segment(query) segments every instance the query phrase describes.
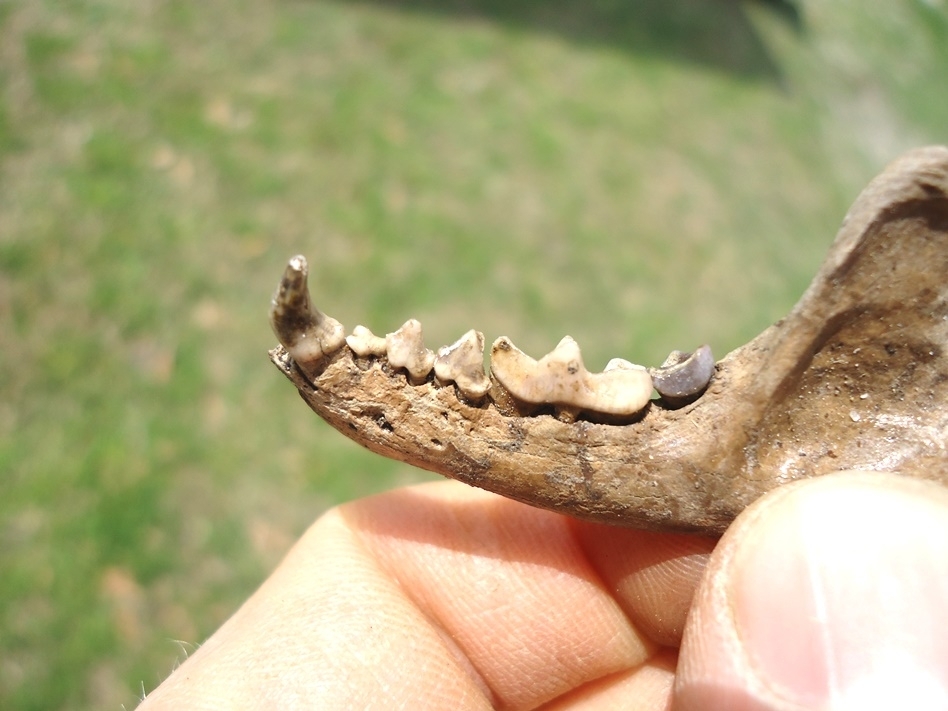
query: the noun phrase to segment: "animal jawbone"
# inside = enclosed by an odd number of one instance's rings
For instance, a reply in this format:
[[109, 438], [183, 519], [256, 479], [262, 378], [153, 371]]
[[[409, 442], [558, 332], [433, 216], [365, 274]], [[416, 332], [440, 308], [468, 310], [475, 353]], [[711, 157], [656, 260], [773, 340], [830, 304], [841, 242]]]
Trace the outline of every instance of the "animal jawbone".
[[269, 355], [313, 410], [342, 433], [375, 452], [537, 506], [589, 520], [656, 530], [719, 534], [740, 511], [765, 492], [788, 481], [844, 469], [883, 469], [948, 483], [948, 278], [948, 147], [933, 147], [910, 152], [892, 164], [864, 190], [848, 213], [820, 271], [789, 316], [716, 363], [706, 345], [689, 354], [674, 352], [660, 368], [647, 369], [616, 358], [601, 372], [588, 372], [576, 341], [566, 336], [552, 352], [536, 361], [503, 337], [493, 343], [489, 376], [483, 369], [484, 336], [473, 330], [434, 353], [425, 347], [421, 325], [413, 319], [383, 338], [358, 325], [348, 337], [339, 323], [313, 307], [307, 287], [307, 263], [300, 255], [290, 260], [271, 306], [271, 323], [280, 343]]

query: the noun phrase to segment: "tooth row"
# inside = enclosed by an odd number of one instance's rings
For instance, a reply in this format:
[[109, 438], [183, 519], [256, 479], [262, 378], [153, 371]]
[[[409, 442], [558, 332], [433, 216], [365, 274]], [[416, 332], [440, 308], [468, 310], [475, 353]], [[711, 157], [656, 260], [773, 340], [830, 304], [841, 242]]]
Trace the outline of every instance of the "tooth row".
[[490, 382], [483, 369], [484, 338], [482, 333], [472, 330], [466, 333], [452, 345], [441, 347], [436, 355], [424, 346], [422, 327], [417, 320], [411, 319], [396, 331], [383, 337], [376, 336], [367, 328], [361, 325], [356, 327], [346, 341], [352, 351], [362, 357], [377, 357], [386, 356], [392, 367], [405, 369], [412, 384], [422, 384], [432, 371], [441, 383], [455, 383], [461, 393], [469, 399], [477, 401], [483, 398], [489, 390]]
[[[554, 405], [567, 410], [592, 412], [616, 416], [631, 416], [641, 411], [649, 402], [653, 388], [651, 376], [645, 368], [621, 359], [612, 359], [602, 373], [590, 373], [584, 367], [579, 345], [567, 335], [552, 352], [537, 361], [526, 355], [503, 336], [493, 344], [491, 358], [491, 373], [514, 398], [529, 404]], [[490, 390], [490, 381], [483, 369], [484, 335], [472, 329], [450, 346], [444, 346], [435, 354], [424, 346], [422, 327], [417, 320], [411, 319], [395, 332], [380, 338], [363, 326], [357, 326], [345, 341], [358, 356], [386, 356], [392, 367], [405, 370], [411, 383], [417, 385], [425, 382], [432, 369], [439, 382], [453, 383], [464, 396], [475, 401], [481, 400]]]
[[[669, 401], [692, 398], [707, 386], [715, 367], [710, 348], [703, 346], [690, 355], [674, 351], [660, 368], [650, 370], [621, 359], [612, 359], [601, 373], [587, 372], [577, 341], [566, 335], [552, 352], [536, 360], [522, 352], [506, 336], [496, 340], [491, 351], [491, 374], [513, 398], [529, 404], [554, 406], [563, 413], [587, 412], [620, 417], [634, 416], [648, 406], [654, 386]], [[409, 382], [415, 385], [424, 383], [433, 370], [440, 384], [454, 383], [463, 396], [475, 402], [483, 400], [492, 384], [483, 367], [484, 336], [472, 329], [451, 345], [440, 348], [436, 354], [424, 346], [422, 325], [415, 319], [408, 320], [397, 330], [381, 338], [360, 324], [348, 337], [339, 322], [315, 309], [310, 302], [307, 286], [307, 263], [304, 257], [298, 256], [290, 260], [271, 305], [270, 318], [273, 330], [292, 358], [304, 372], [311, 372], [327, 357], [346, 345], [357, 355], [363, 357], [387, 357], [390, 366], [406, 371]]]

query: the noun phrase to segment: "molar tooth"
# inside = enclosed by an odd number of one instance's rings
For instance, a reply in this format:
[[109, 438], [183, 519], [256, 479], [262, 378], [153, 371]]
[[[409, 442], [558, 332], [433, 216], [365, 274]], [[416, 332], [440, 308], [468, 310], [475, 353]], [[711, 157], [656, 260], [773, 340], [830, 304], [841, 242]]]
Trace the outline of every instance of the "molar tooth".
[[298, 366], [305, 372], [309, 371], [325, 357], [339, 350], [345, 342], [344, 329], [340, 323], [312, 306], [307, 285], [308, 267], [307, 260], [300, 254], [289, 260], [281, 282], [271, 300], [270, 321], [274, 333]]
[[703, 345], [692, 353], [686, 353], [679, 351], [672, 351], [661, 366], [650, 371], [656, 389], [663, 398], [674, 402], [691, 399], [700, 394], [707, 386], [715, 370], [715, 361], [709, 345]]
[[470, 400], [477, 402], [485, 397], [491, 386], [490, 381], [483, 369], [484, 337], [482, 333], [472, 329], [467, 332], [452, 345], [439, 348], [434, 364], [434, 371], [437, 378], [444, 382], [454, 382], [461, 393]]
[[499, 338], [492, 347], [491, 371], [503, 387], [516, 398], [525, 402], [553, 404], [565, 412], [575, 409], [604, 415], [631, 416], [645, 408], [651, 398], [652, 380], [646, 369], [618, 359], [612, 360], [610, 369], [601, 373], [589, 373], [584, 366], [579, 346], [570, 336], [564, 337], [553, 351], [537, 361], [531, 358], [518, 349], [506, 338]]
[[372, 356], [384, 356], [387, 352], [387, 339], [373, 334], [368, 328], [358, 324], [353, 330], [352, 334], [346, 337], [346, 342], [350, 349], [359, 356], [363, 357]]
[[421, 323], [414, 319], [409, 319], [396, 332], [387, 334], [386, 339], [388, 361], [394, 368], [404, 368], [408, 372], [409, 380], [414, 386], [423, 383], [432, 370], [435, 359], [434, 353], [424, 346], [422, 328]]

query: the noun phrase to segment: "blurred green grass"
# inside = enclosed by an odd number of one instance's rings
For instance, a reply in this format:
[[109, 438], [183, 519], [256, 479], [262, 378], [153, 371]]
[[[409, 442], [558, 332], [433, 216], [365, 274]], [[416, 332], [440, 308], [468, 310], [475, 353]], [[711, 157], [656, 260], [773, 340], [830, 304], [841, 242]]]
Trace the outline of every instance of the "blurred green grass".
[[801, 27], [766, 4], [705, 0], [619, 2], [328, 2], [318, 1], [121, 3], [114, 0], [0, 2], [0, 657], [0, 708], [130, 708], [233, 611], [313, 519], [335, 503], [428, 476], [359, 450], [316, 419], [265, 358], [274, 341], [266, 323], [266, 307], [287, 256], [307, 253], [316, 303], [350, 327], [360, 322], [382, 334], [414, 316], [424, 323], [429, 345], [436, 348], [475, 326], [491, 339], [503, 333], [537, 357], [568, 333], [577, 338], [592, 369], [615, 355], [654, 365], [670, 350], [709, 342], [720, 356], [786, 313], [809, 281], [853, 197], [884, 164], [910, 146], [947, 140], [948, 8], [943, 0], [909, 0], [856, 9], [841, 0], [799, 3]]

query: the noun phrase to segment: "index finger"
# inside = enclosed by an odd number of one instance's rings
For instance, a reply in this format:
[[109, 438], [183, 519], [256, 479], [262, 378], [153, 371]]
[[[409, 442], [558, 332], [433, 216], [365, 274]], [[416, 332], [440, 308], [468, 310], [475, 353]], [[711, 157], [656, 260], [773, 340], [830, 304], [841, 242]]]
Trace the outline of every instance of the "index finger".
[[[646, 534], [610, 527], [585, 524], [458, 484], [447, 482], [391, 492], [342, 507], [342, 515], [378, 562], [429, 620], [445, 633], [498, 703], [514, 708], [529, 708], [597, 679], [641, 666], [658, 647], [634, 621], [670, 612], [679, 630], [683, 624], [682, 599], [689, 603], [701, 566], [676, 564], [676, 551], [710, 550], [713, 542], [692, 537]], [[690, 586], [675, 586], [683, 579], [675, 570], [697, 571]]]

